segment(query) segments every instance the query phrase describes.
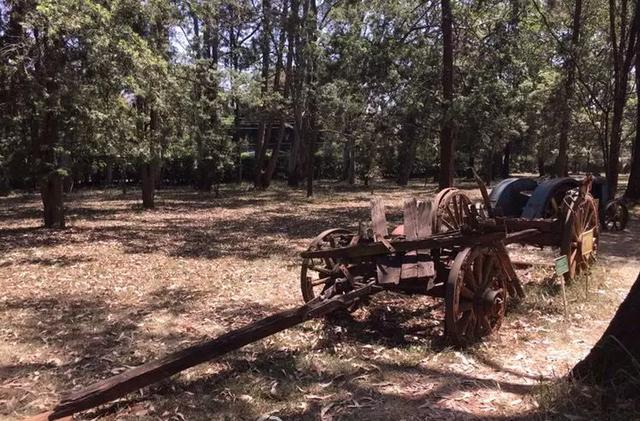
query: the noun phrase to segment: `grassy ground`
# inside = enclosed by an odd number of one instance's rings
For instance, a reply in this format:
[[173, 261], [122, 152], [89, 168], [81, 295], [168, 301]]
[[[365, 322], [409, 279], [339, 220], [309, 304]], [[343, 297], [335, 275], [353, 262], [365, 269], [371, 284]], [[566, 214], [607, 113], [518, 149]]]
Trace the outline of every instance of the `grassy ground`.
[[[155, 211], [141, 211], [136, 191], [126, 195], [114, 190], [73, 193], [68, 200], [68, 229], [60, 232], [40, 229], [40, 202], [36, 195], [14, 195], [0, 200], [0, 418], [15, 419], [51, 408], [61, 392], [87, 384], [280, 310], [300, 304], [298, 255], [314, 235], [329, 227], [357, 227], [357, 222], [367, 220], [371, 191], [325, 184], [311, 200], [300, 192], [277, 187], [268, 193], [239, 188], [223, 189], [221, 199], [187, 190], [160, 190]], [[603, 235], [601, 258], [590, 279], [588, 293], [582, 280], [568, 290], [569, 314], [564, 318], [559, 291], [552, 281], [550, 263], [556, 251], [512, 246], [512, 259], [544, 263], [519, 272], [529, 296], [522, 304], [512, 306], [501, 331], [484, 343], [464, 350], [449, 349], [442, 344], [442, 303], [429, 297], [375, 296], [371, 305], [346, 318], [313, 321], [249, 346], [222, 359], [194, 368], [110, 405], [81, 414], [80, 419], [270, 420], [391, 419], [542, 419], [577, 415], [578, 409], [557, 403], [560, 392], [550, 387], [593, 346], [637, 275], [640, 254], [637, 217], [626, 232]], [[386, 200], [390, 222], [399, 223], [403, 198], [433, 196], [434, 185], [414, 184], [404, 190], [385, 184], [372, 192]], [[478, 192], [465, 185], [476, 199]]]

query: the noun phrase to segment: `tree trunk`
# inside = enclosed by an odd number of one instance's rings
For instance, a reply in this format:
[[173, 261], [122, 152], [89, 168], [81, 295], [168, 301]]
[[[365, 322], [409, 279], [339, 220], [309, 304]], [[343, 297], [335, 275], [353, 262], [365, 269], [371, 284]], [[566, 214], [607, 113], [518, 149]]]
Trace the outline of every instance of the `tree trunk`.
[[[262, 0], [262, 32], [260, 38], [260, 46], [262, 57], [262, 63], [261, 72], [262, 84], [261, 93], [264, 99], [269, 91], [270, 46], [271, 28], [271, 4], [270, 0]], [[264, 116], [259, 126], [259, 130], [256, 142], [254, 183], [254, 187], [261, 188], [264, 174], [264, 164], [268, 143], [271, 138], [272, 122], [270, 117]]]
[[640, 274], [602, 336], [587, 356], [575, 366], [571, 372], [572, 377], [587, 382], [603, 386], [614, 386], [619, 393], [629, 381], [631, 377], [638, 377], [638, 363], [640, 359], [640, 314]]
[[143, 209], [154, 209], [155, 182], [155, 166], [151, 163], [144, 163], [141, 170], [142, 186], [142, 191]]
[[501, 168], [501, 178], [505, 179], [509, 177], [510, 173], [510, 169], [511, 147], [511, 141], [510, 141], [505, 144], [503, 151], [503, 156]]
[[294, 127], [294, 131], [292, 144], [289, 152], [287, 172], [288, 172], [287, 178], [288, 186], [293, 187], [298, 187], [300, 178], [299, 169], [299, 160], [301, 140], [300, 137], [300, 133], [296, 122], [296, 127]]
[[343, 157], [342, 180], [347, 182], [351, 185], [355, 184], [355, 163], [354, 154], [355, 150], [354, 145], [354, 139], [350, 132], [347, 132], [348, 136], [343, 149]]
[[306, 27], [306, 43], [313, 45], [313, 48], [307, 48], [305, 54], [309, 55], [305, 61], [308, 65], [306, 74], [307, 78], [308, 113], [307, 134], [308, 141], [307, 150], [308, 154], [307, 161], [307, 197], [313, 196], [313, 183], [316, 145], [319, 139], [317, 92], [318, 53], [316, 52], [317, 28], [317, 9], [316, 0], [309, 0], [307, 5], [309, 16], [304, 20]]
[[[273, 88], [274, 92], [280, 91], [282, 86], [282, 94], [285, 101], [289, 98], [289, 84], [287, 79], [281, 85], [281, 77], [284, 69], [285, 78], [288, 78], [291, 73], [293, 62], [293, 53], [290, 42], [287, 52], [286, 63], [283, 63], [285, 41], [291, 38], [289, 33], [285, 30], [288, 20], [288, 1], [284, 0], [282, 6], [280, 21], [281, 29], [278, 44], [277, 59], [276, 59]], [[262, 188], [268, 188], [272, 180], [277, 164], [282, 143], [287, 133], [286, 128], [285, 113], [280, 112], [280, 125], [276, 139], [276, 143], [272, 149], [272, 153], [267, 163], [265, 172], [261, 180]]]
[[300, 0], [291, 0], [289, 32], [288, 36], [289, 48], [293, 48], [293, 58], [296, 65], [288, 70], [287, 81], [290, 87], [292, 110], [294, 120], [293, 141], [289, 153], [287, 171], [288, 185], [291, 187], [297, 187], [300, 183], [303, 152], [303, 130], [302, 126], [303, 116], [302, 104], [303, 100], [304, 74], [304, 64], [303, 55], [304, 47], [301, 37], [301, 28], [302, 24], [306, 19], [306, 9], [303, 7], [303, 16], [301, 20], [299, 16], [300, 6]]
[[[622, 132], [622, 123], [627, 96], [628, 77], [632, 64], [635, 51], [635, 44], [638, 32], [639, 22], [639, 7], [635, 6], [631, 26], [627, 28], [625, 15], [621, 20], [619, 41], [616, 41], [618, 34], [616, 30], [616, 20], [617, 10], [615, 0], [609, 0], [610, 34], [612, 40], [614, 69], [614, 88], [613, 109], [608, 159], [606, 167], [608, 190], [611, 196], [616, 196], [619, 172], [619, 162]], [[625, 0], [622, 14], [626, 14], [626, 0]], [[628, 44], [625, 46], [625, 38], [628, 38]]]
[[397, 183], [401, 186], [406, 186], [410, 179], [414, 164], [417, 145], [417, 135], [416, 116], [415, 112], [410, 111], [406, 121], [402, 128], [401, 134], [402, 138], [402, 143], [400, 153], [400, 165]]
[[261, 181], [262, 188], [267, 188], [270, 186], [277, 164], [278, 159], [280, 152], [281, 146], [287, 133], [286, 128], [285, 122], [282, 120], [277, 136], [276, 143], [272, 150], [272, 154], [267, 164], [267, 166]]
[[40, 188], [44, 211], [44, 226], [47, 228], [64, 228], [65, 226], [63, 195], [63, 178], [56, 172], [52, 172], [47, 177], [42, 180]]
[[440, 164], [439, 187], [442, 189], [453, 185], [454, 163], [454, 155], [453, 120], [451, 114], [453, 95], [453, 36], [452, 29], [453, 19], [450, 0], [441, 0], [443, 48], [442, 84], [443, 90], [442, 115], [440, 142]]
[[544, 168], [544, 159], [542, 156], [538, 155], [537, 164], [538, 162], [538, 176], [543, 177], [544, 177], [545, 173]]
[[[632, 158], [631, 167], [628, 184], [624, 196], [627, 199], [634, 201], [640, 200], [640, 50], [640, 42], [636, 41], [635, 70], [635, 79], [637, 103], [636, 106], [636, 128], [635, 137], [632, 149]], [[640, 32], [638, 36], [640, 39]]]
[[261, 181], [264, 174], [264, 164], [268, 143], [270, 138], [271, 128], [267, 127], [267, 123], [263, 121], [259, 124], [257, 136], [256, 138], [255, 157], [254, 187], [258, 188], [262, 187]]
[[576, 0], [575, 5], [573, 20], [571, 44], [565, 58], [565, 66], [566, 76], [564, 90], [561, 107], [561, 120], [559, 138], [559, 153], [556, 162], [556, 175], [560, 177], [564, 177], [568, 175], [568, 139], [571, 126], [571, 102], [573, 98], [575, 89], [575, 77], [577, 62], [578, 50], [580, 38], [582, 6], [582, 0]]

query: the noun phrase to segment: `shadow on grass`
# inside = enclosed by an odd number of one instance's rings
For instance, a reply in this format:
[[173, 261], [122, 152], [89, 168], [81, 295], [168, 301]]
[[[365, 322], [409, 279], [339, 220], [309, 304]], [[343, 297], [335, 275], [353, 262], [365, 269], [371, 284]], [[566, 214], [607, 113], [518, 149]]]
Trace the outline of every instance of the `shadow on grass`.
[[[299, 250], [299, 245], [292, 243], [301, 239], [311, 238], [328, 227], [357, 227], [358, 222], [368, 220], [369, 214], [367, 201], [360, 207], [347, 207], [336, 204], [335, 208], [313, 209], [306, 200], [292, 198], [290, 193], [261, 193], [257, 199], [240, 198], [210, 201], [193, 192], [167, 192], [160, 195], [169, 204], [160, 206], [160, 212], [145, 212], [143, 218], [131, 216], [132, 209], [117, 207], [101, 209], [86, 205], [76, 206], [71, 201], [68, 213], [78, 222], [99, 220], [101, 224], [70, 223], [70, 228], [63, 230], [50, 230], [34, 228], [0, 228], [0, 250], [5, 252], [23, 248], [49, 247], [63, 244], [83, 246], [101, 242], [116, 242], [128, 253], [142, 253], [163, 252], [171, 256], [197, 258], [214, 258], [226, 256], [234, 256], [245, 259], [255, 259], [276, 256], [295, 256]], [[248, 207], [242, 217], [216, 218], [219, 209], [231, 209]], [[198, 209], [210, 212], [210, 216], [193, 217], [193, 212]]]

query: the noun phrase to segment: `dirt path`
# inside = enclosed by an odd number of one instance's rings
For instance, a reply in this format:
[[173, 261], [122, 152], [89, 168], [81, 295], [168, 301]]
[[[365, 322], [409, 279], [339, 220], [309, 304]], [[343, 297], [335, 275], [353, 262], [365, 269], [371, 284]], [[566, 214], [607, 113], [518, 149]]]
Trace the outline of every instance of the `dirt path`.
[[[35, 195], [0, 199], [0, 418], [15, 419], [49, 408], [64, 390], [86, 384], [280, 310], [300, 304], [298, 254], [315, 234], [330, 226], [357, 226], [357, 221], [368, 219], [369, 192], [319, 189], [318, 197], [307, 201], [301, 192], [277, 191], [260, 193], [231, 191], [222, 200], [186, 191], [160, 191], [157, 211], [141, 212], [136, 206], [137, 196], [106, 192], [77, 194], [69, 204], [70, 229], [59, 232], [38, 230], [39, 202]], [[116, 403], [81, 415], [79, 419], [270, 420], [388, 419], [407, 420], [442, 419], [512, 419], [535, 414], [538, 387], [563, 375], [594, 345], [638, 272], [640, 221], [635, 217], [628, 232], [602, 235], [600, 262], [592, 277], [589, 297], [586, 301], [583, 282], [569, 289], [569, 317], [565, 321], [557, 288], [545, 282], [551, 270], [539, 267], [519, 273], [527, 284], [528, 299], [512, 309], [499, 333], [484, 343], [463, 351], [442, 347], [442, 302], [424, 298], [382, 295], [350, 318], [314, 321], [245, 348], [214, 363], [204, 364]], [[389, 186], [375, 193], [385, 197], [391, 222], [399, 220], [403, 197], [431, 195], [436, 187], [416, 184], [408, 190]], [[512, 254], [545, 263], [552, 262], [553, 251], [513, 248]]]

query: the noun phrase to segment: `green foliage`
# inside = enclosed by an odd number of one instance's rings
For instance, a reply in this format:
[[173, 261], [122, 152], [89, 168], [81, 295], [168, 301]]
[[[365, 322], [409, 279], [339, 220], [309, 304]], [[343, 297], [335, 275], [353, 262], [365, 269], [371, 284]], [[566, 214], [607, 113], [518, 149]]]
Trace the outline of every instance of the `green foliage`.
[[[255, 150], [257, 136], [248, 135], [249, 145], [241, 145], [240, 127], [284, 120], [300, 137], [299, 156], [289, 159], [297, 165], [307, 165], [306, 147], [317, 129], [316, 177], [343, 178], [350, 160], [360, 178], [395, 177], [406, 164], [415, 175], [432, 175], [437, 171], [439, 128], [441, 117], [441, 21], [439, 2], [273, 0], [265, 4], [238, 0], [192, 1], [82, 0], [0, 1], [0, 81], [0, 177], [18, 187], [29, 187], [40, 175], [59, 170], [72, 175], [101, 172], [113, 166], [132, 169], [141, 162], [190, 162], [192, 172], [216, 184], [241, 164], [240, 153]], [[455, 100], [451, 109], [455, 126], [457, 173], [472, 165], [488, 176], [498, 176], [505, 150], [511, 149], [511, 171], [533, 171], [541, 164], [549, 164], [557, 152], [558, 102], [562, 96], [573, 2], [492, 1], [453, 2], [455, 26]], [[579, 57], [577, 92], [572, 103], [571, 161], [596, 170], [605, 157], [612, 98], [611, 44], [607, 35], [609, 22], [607, 4], [585, 0], [582, 48], [575, 52]], [[278, 173], [285, 174], [293, 140], [287, 137], [279, 154]], [[626, 113], [624, 129], [627, 149], [633, 128], [634, 113]], [[264, 39], [268, 44], [267, 81], [262, 79]], [[271, 33], [263, 37], [263, 22], [268, 22]], [[271, 138], [266, 156], [275, 153]]]

